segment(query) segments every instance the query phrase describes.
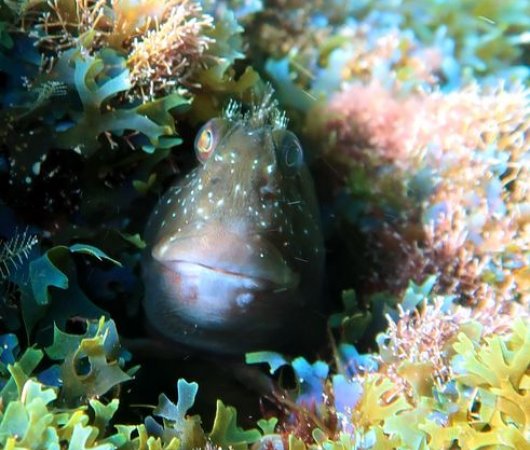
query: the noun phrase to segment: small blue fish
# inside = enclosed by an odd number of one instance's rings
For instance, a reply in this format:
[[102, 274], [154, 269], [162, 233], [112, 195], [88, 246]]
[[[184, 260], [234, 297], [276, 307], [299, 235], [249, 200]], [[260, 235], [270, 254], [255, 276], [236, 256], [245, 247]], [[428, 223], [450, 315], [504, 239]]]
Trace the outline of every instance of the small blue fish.
[[143, 273], [146, 289], [144, 305], [149, 325], [171, 341], [211, 352], [237, 354], [251, 350], [288, 348], [292, 339], [303, 340], [311, 330], [311, 315], [319, 309], [324, 257], [323, 241], [314, 189], [310, 175], [304, 163], [302, 148], [296, 136], [286, 129], [286, 119], [278, 109], [271, 92], [267, 92], [260, 103], [243, 114], [236, 103], [230, 104], [223, 117], [210, 120], [199, 132], [195, 141], [196, 155], [201, 164], [163, 196], [150, 217], [145, 234], [147, 248], [143, 262]]

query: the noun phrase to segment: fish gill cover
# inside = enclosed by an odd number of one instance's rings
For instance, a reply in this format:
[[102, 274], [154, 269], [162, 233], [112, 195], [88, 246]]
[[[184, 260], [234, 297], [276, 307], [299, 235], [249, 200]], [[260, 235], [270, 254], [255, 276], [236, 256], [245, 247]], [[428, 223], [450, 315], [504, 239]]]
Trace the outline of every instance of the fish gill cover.
[[[219, 1], [169, 0], [0, 0], [0, 295], [0, 446], [7, 449], [192, 449], [196, 448], [275, 449], [530, 449], [530, 291], [528, 35], [530, 11], [527, 1], [466, 0], [462, 1], [233, 0]], [[285, 120], [278, 110], [286, 110], [290, 128], [300, 139], [316, 180], [327, 252], [325, 302], [329, 334], [307, 355], [277, 353], [265, 348], [247, 354], [245, 371], [260, 394], [253, 394], [252, 420], [243, 400], [237, 408], [224, 404], [229, 393], [218, 369], [198, 387], [192, 358], [169, 358], [156, 365], [137, 356], [135, 342], [144, 337], [140, 268], [145, 222], [159, 196], [194, 165], [193, 143], [199, 125], [216, 116], [234, 115], [255, 125], [266, 122], [283, 129]], [[275, 88], [274, 100], [267, 94], [261, 108], [251, 107], [269, 81]], [[164, 374], [176, 387], [158, 396]], [[213, 392], [220, 400], [201, 404], [202, 392]], [[233, 359], [220, 355], [217, 362], [225, 369], [233, 366]], [[147, 392], [137, 403], [133, 392]], [[249, 395], [241, 384], [239, 400]]]

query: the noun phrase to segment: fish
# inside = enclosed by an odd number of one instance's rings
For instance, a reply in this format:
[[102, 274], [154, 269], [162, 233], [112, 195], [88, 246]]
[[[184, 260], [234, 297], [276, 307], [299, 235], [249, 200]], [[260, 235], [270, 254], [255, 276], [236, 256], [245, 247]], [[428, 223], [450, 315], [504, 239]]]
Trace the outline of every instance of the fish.
[[197, 133], [194, 146], [199, 165], [169, 188], [156, 205], [147, 223], [144, 235], [146, 247], [142, 261], [142, 270], [145, 287], [143, 306], [149, 327], [171, 343], [215, 354], [241, 354], [249, 351], [293, 348], [294, 343], [308, 340], [314, 325], [314, 317], [319, 315], [324, 262], [324, 245], [315, 190], [300, 142], [294, 133], [287, 129], [287, 121], [270, 91], [245, 111], [237, 102], [231, 102], [221, 115], [208, 121]]

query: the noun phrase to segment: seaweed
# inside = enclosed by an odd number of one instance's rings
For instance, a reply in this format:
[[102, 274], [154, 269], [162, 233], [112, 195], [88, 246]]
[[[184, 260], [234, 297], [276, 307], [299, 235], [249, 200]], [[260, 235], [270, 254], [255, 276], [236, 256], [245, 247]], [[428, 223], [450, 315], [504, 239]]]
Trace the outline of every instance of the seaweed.
[[[283, 0], [244, 1], [146, 0], [0, 0], [0, 327], [7, 333], [0, 336], [0, 447], [10, 449], [175, 450], [179, 449], [326, 450], [367, 449], [530, 449], [529, 186], [528, 1], [467, 0], [462, 2]], [[232, 369], [234, 360], [218, 355], [222, 371], [212, 371], [207, 386], [192, 381], [195, 355], [159, 363], [176, 388], [176, 397], [154, 382], [154, 405], [132, 403], [130, 389], [139, 387], [138, 374], [156, 370], [125, 348], [145, 336], [141, 306], [142, 288], [139, 263], [146, 246], [143, 231], [151, 207], [169, 185], [192, 168], [194, 135], [200, 123], [222, 114], [230, 102], [241, 102], [244, 109], [270, 87], [313, 162], [328, 244], [327, 337], [320, 348], [299, 356], [263, 350], [246, 354], [245, 370], [270, 390], [252, 396], [239, 384], [241, 405], [230, 406], [222, 374]], [[205, 406], [199, 394], [213, 391], [216, 399]], [[246, 414], [245, 402], [254, 404], [255, 412]]]

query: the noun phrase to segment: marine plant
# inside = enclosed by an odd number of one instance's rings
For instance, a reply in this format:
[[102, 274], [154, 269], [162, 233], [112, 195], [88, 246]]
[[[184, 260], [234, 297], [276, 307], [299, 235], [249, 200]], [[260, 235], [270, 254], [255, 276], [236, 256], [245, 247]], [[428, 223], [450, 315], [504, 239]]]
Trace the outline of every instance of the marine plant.
[[[178, 401], [176, 405], [164, 395], [160, 396], [158, 405], [141, 425], [117, 424], [112, 420], [120, 405], [118, 394], [120, 385], [130, 380], [137, 368], [124, 370], [125, 361], [114, 323], [102, 318], [98, 321], [88, 322], [84, 335], [73, 335], [65, 333], [56, 328], [53, 344], [45, 349], [29, 348], [19, 355], [19, 345], [15, 336], [11, 334], [1, 336], [3, 345], [0, 361], [1, 390], [0, 394], [3, 402], [0, 412], [0, 444], [6, 449], [97, 449], [101, 450], [124, 449], [172, 450], [182, 448], [201, 448], [208, 442], [225, 447], [240, 448], [262, 435], [256, 430], [243, 430], [237, 427], [235, 410], [219, 401], [212, 431], [205, 434], [198, 416], [188, 416], [187, 411], [193, 404], [198, 387], [196, 383], [189, 383], [182, 379], [178, 381]], [[34, 372], [46, 355], [50, 359], [59, 362], [38, 373]], [[154, 417], [162, 419], [162, 425]]]
[[[376, 84], [366, 85], [355, 84], [334, 96], [327, 106], [328, 115], [324, 125], [331, 134], [333, 143], [329, 150], [330, 157], [349, 167], [347, 191], [352, 199], [341, 207], [380, 211], [380, 219], [365, 227], [353, 216], [345, 221], [362, 227], [368, 241], [368, 251], [375, 259], [380, 252], [387, 253], [381, 274], [371, 271], [379, 283], [387, 281], [390, 288], [399, 290], [415, 277], [420, 280], [430, 273], [439, 274], [441, 284], [447, 289], [475, 303], [493, 294], [501, 302], [516, 298], [527, 306], [528, 298], [526, 278], [528, 254], [524, 206], [528, 201], [527, 171], [528, 143], [528, 92], [523, 86], [490, 88], [471, 86], [446, 94], [440, 92], [403, 94]], [[392, 268], [391, 255], [395, 255], [399, 266]]]
[[480, 77], [486, 74], [502, 72], [507, 76], [511, 71], [514, 75], [519, 69], [525, 70], [521, 60], [526, 42], [526, 33], [530, 24], [527, 18], [529, 6], [525, 1], [511, 0], [500, 5], [494, 1], [471, 0], [442, 2], [430, 1], [419, 4], [411, 0], [396, 2], [384, 0], [375, 0], [360, 3], [349, 2], [358, 17], [373, 17], [374, 21], [392, 22], [401, 29], [412, 29], [426, 45], [432, 45], [442, 33], [453, 43], [456, 59], [472, 77]]
[[[47, 2], [2, 2], [0, 12], [0, 20], [6, 37], [0, 60], [0, 69], [6, 79], [6, 94], [2, 98], [2, 147], [9, 157], [8, 184], [18, 192], [25, 192], [28, 201], [34, 202], [35, 190], [52, 182], [47, 177], [68, 173], [69, 183], [63, 194], [66, 211], [79, 209], [79, 191], [87, 189], [87, 180], [80, 180], [80, 173], [95, 157], [108, 166], [105, 173], [118, 172], [112, 168], [115, 162], [132, 151], [142, 149], [145, 154], [126, 157], [127, 163], [120, 163], [121, 172], [136, 170], [144, 183], [151, 174], [150, 169], [169, 154], [169, 149], [181, 143], [177, 130], [176, 115], [188, 111], [188, 120], [198, 113], [196, 107], [190, 111], [189, 105], [195, 98], [194, 91], [207, 96], [210, 108], [201, 112], [201, 117], [218, 113], [223, 106], [225, 97], [242, 95], [258, 81], [258, 76], [249, 70], [237, 81], [232, 66], [235, 60], [242, 57], [237, 37], [241, 30], [233, 15], [227, 13], [216, 21], [203, 11], [199, 3], [186, 0], [129, 2], [125, 1], [99, 2], [71, 1]], [[42, 202], [61, 208], [59, 199], [38, 199]]]
[[258, 60], [255, 64], [263, 66], [268, 75], [273, 79], [284, 103], [295, 111], [302, 110], [305, 114], [316, 100], [329, 97], [346, 82], [378, 82], [385, 86], [396, 86], [404, 90], [429, 89], [438, 86], [448, 91], [477, 80], [490, 81], [501, 77], [511, 81], [528, 79], [528, 71], [525, 63], [528, 27], [526, 2], [514, 0], [499, 8], [494, 2], [477, 0], [446, 2], [429, 1], [421, 5], [414, 1], [399, 1], [374, 0], [360, 2], [319, 0], [314, 2], [265, 2], [265, 8], [255, 15], [249, 29], [251, 44]]
[[[0, 0], [0, 251], [0, 328], [7, 334], [0, 335], [0, 447], [8, 449], [286, 449], [530, 449], [530, 355], [528, 204], [529, 102], [527, 79], [528, 2], [476, 0], [442, 2], [251, 0], [202, 1], [188, 0]], [[247, 102], [262, 89], [261, 78], [273, 81], [280, 104], [309, 153], [314, 154], [329, 245], [331, 297], [342, 290], [342, 306], [333, 305], [329, 321], [328, 350], [315, 349], [314, 355], [286, 355], [265, 351], [246, 354], [247, 365], [271, 373], [260, 416], [250, 420], [224, 401], [225, 392], [215, 376], [210, 381], [219, 398], [212, 408], [212, 422], [197, 403], [199, 385], [174, 376], [175, 393], [162, 393], [148, 405], [132, 405], [127, 393], [149, 367], [139, 367], [120, 337], [138, 334], [142, 288], [138, 272], [146, 216], [168, 182], [189, 169], [197, 124], [216, 116], [232, 100]]]
[[[82, 335], [67, 334], [56, 328], [52, 345], [42, 350], [30, 348], [21, 354], [15, 335], [4, 335], [1, 357], [2, 395], [5, 405], [0, 416], [0, 440], [6, 448], [104, 448], [165, 449], [210, 447], [245, 448], [253, 442], [253, 448], [373, 448], [481, 448], [488, 445], [515, 449], [526, 448], [530, 431], [528, 402], [530, 357], [525, 350], [530, 343], [528, 313], [514, 322], [509, 314], [478, 313], [470, 308], [457, 305], [452, 298], [432, 294], [433, 278], [421, 285], [410, 285], [400, 302], [400, 311], [387, 332], [378, 337], [379, 353], [361, 355], [349, 342], [341, 342], [336, 349], [334, 365], [320, 360], [312, 364], [300, 357], [290, 360], [280, 355], [267, 352], [246, 355], [248, 363], [267, 362], [273, 372], [290, 365], [298, 381], [295, 389], [276, 391], [275, 400], [291, 412], [282, 419], [272, 418], [257, 421], [260, 429], [239, 429], [235, 410], [219, 401], [212, 431], [205, 431], [198, 416], [188, 414], [198, 389], [197, 384], [179, 380], [176, 405], [163, 394], [157, 406], [141, 425], [118, 425], [113, 418], [120, 407], [119, 386], [130, 381], [137, 368], [125, 369], [129, 357], [121, 351], [114, 322], [103, 320], [88, 322]], [[35, 371], [46, 355], [48, 361], [57, 361], [43, 371]], [[416, 330], [421, 330], [418, 337], [410, 337]]]
[[461, 448], [477, 449], [489, 446], [507, 448], [528, 448], [529, 427], [528, 418], [529, 409], [527, 380], [530, 373], [530, 360], [525, 348], [530, 338], [527, 311], [515, 323], [510, 314], [492, 315], [490, 310], [481, 312], [457, 305], [451, 296], [437, 296], [432, 293], [434, 278], [429, 278], [421, 285], [410, 284], [400, 302], [399, 312], [393, 311], [388, 331], [377, 337], [379, 352], [369, 355], [359, 354], [351, 344], [343, 341], [335, 350], [335, 362], [331, 367], [322, 361], [310, 364], [303, 358], [288, 360], [276, 354], [260, 353], [246, 355], [249, 362], [267, 362], [273, 372], [290, 365], [298, 381], [296, 391], [283, 392], [277, 396], [277, 401], [290, 406], [293, 415], [278, 429], [277, 437], [265, 436], [255, 448], [269, 448], [273, 442], [275, 448], [376, 449], [389, 448], [420, 449]]

